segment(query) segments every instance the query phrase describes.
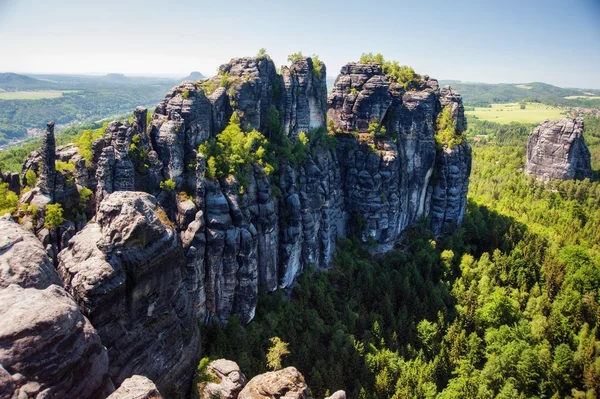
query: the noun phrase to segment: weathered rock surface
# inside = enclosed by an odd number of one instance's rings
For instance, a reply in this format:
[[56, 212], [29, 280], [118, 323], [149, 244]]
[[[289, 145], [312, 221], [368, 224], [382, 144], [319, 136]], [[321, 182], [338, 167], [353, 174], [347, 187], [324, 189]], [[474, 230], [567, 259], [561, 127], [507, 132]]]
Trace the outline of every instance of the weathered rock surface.
[[184, 286], [185, 264], [183, 252], [177, 234], [153, 196], [146, 193], [122, 191], [110, 195], [100, 204], [96, 217], [96, 223], [91, 223], [70, 240], [68, 248], [60, 252], [58, 270], [66, 288], [72, 294], [82, 310], [96, 328], [108, 352], [110, 363], [110, 377], [118, 385], [133, 374], [143, 374], [155, 381], [160, 390], [167, 393], [186, 392], [191, 376], [189, 372], [198, 362], [199, 333]]
[[309, 58], [302, 58], [301, 60], [297, 60], [289, 67], [283, 67], [281, 71], [284, 86], [283, 101], [283, 127], [285, 134], [292, 138], [296, 138], [301, 131], [307, 134], [312, 130], [325, 127], [327, 107], [326, 68], [323, 62]]
[[345, 391], [341, 390], [334, 392], [331, 396], [324, 398], [327, 399], [346, 399], [346, 395]]
[[30, 232], [25, 231], [20, 225], [13, 221], [8, 219], [0, 218], [0, 289], [6, 288], [12, 284], [16, 284], [24, 288], [31, 288], [42, 289], [46, 288], [52, 284], [60, 285], [61, 283], [54, 267], [48, 258], [45, 249], [35, 235]]
[[88, 320], [83, 316], [75, 303], [64, 289], [56, 285], [50, 285], [47, 289], [22, 288], [14, 284], [6, 288], [0, 289], [0, 319], [7, 322], [0, 323], [0, 362], [5, 370], [10, 374], [13, 386], [5, 396], [9, 398], [32, 397], [36, 398], [57, 397], [102, 398], [112, 391], [113, 387], [108, 375], [108, 357], [98, 335]]
[[303, 377], [295, 367], [288, 367], [281, 370], [266, 373], [257, 376], [250, 380], [238, 396], [238, 399], [262, 399], [281, 398], [300, 399], [309, 398], [308, 388]]
[[42, 138], [42, 144], [40, 154], [40, 158], [39, 173], [37, 185], [40, 189], [40, 193], [47, 195], [52, 199], [54, 195], [54, 183], [56, 171], [55, 166], [55, 151], [54, 122], [48, 123], [46, 131]]
[[210, 382], [205, 385], [200, 397], [209, 399], [213, 398], [232, 399], [237, 398], [239, 393], [247, 383], [246, 378], [236, 363], [232, 361], [224, 359], [219, 359], [210, 363], [207, 370], [215, 375], [219, 381], [215, 382]]
[[339, 140], [337, 157], [340, 161], [343, 189], [345, 196], [344, 209], [357, 221], [364, 221], [363, 241], [370, 237], [385, 248], [398, 239], [404, 230], [430, 214], [432, 207], [432, 177], [435, 172], [443, 174], [443, 187], [438, 188], [435, 205], [437, 218], [432, 225], [436, 234], [451, 232], [451, 226], [460, 224], [466, 207], [466, 194], [470, 169], [470, 151], [467, 144], [463, 144], [464, 149], [448, 159], [443, 149], [436, 149], [435, 138], [435, 125], [437, 116], [445, 106], [450, 107], [457, 127], [457, 134], [461, 134], [467, 126], [461, 97], [446, 86], [440, 93], [437, 80], [423, 77], [418, 90], [406, 91], [403, 86], [384, 74], [379, 64], [365, 63], [350, 63], [343, 67], [328, 98], [329, 109], [328, 114], [334, 129], [348, 133], [360, 134], [359, 140], [348, 137]]
[[70, 295], [61, 287], [59, 278], [42, 245], [32, 233], [24, 231], [16, 222], [2, 218], [0, 224], [0, 321], [0, 396], [4, 398], [31, 397], [35, 398], [58, 397], [103, 398], [114, 389], [108, 374], [108, 355], [95, 329], [82, 314]]
[[583, 119], [562, 118], [552, 121], [545, 121], [535, 128], [529, 138], [528, 142], [525, 172], [546, 181], [556, 179], [564, 180], [592, 178], [591, 157], [583, 137]]
[[112, 393], [107, 399], [161, 399], [163, 398], [153, 382], [144, 376], [135, 375], [126, 379], [117, 390]]

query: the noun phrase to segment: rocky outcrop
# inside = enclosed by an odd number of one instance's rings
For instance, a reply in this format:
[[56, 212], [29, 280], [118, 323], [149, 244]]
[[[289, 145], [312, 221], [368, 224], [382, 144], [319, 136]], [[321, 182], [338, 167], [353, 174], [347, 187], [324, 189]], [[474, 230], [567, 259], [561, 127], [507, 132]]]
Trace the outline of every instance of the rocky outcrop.
[[[360, 234], [364, 240], [371, 239], [385, 249], [399, 238], [407, 227], [430, 215], [432, 208], [433, 183], [442, 185], [438, 190], [435, 205], [437, 215], [432, 225], [436, 235], [451, 231], [451, 226], [460, 224], [466, 207], [466, 194], [470, 169], [470, 151], [467, 143], [462, 145], [463, 150], [448, 159], [442, 148], [436, 149], [435, 137], [437, 116], [445, 106], [451, 107], [452, 117], [457, 127], [456, 134], [461, 134], [466, 127], [461, 97], [446, 86], [440, 93], [437, 81], [426, 76], [417, 81], [418, 89], [408, 91], [393, 78], [384, 74], [380, 65], [372, 63], [350, 63], [343, 67], [328, 98], [330, 127], [339, 132], [352, 134], [340, 140], [337, 149], [340, 162], [345, 198], [345, 209], [351, 217], [354, 226], [361, 226]], [[433, 175], [442, 173], [442, 180], [432, 181]], [[460, 169], [455, 172], [454, 163]]]
[[457, 227], [461, 225], [466, 211], [467, 204], [468, 180], [471, 169], [471, 150], [469, 144], [463, 143], [452, 148], [443, 148], [438, 151], [436, 176], [434, 176], [434, 183], [431, 202], [431, 216], [430, 227], [435, 236], [450, 234], [455, 231]]
[[529, 138], [528, 142], [525, 172], [530, 175], [534, 175], [545, 181], [556, 179], [563, 180], [593, 178], [590, 153], [585, 143], [583, 135], [583, 119], [562, 118], [552, 121], [545, 121], [535, 128]]
[[2, 238], [0, 260], [0, 321], [0, 395], [4, 398], [35, 398], [58, 397], [103, 398], [114, 389], [108, 374], [108, 355], [94, 327], [82, 314], [70, 295], [59, 285], [60, 281], [41, 244], [31, 233], [25, 231], [15, 222], [5, 219], [0, 219], [0, 230]]
[[0, 289], [6, 288], [12, 284], [16, 284], [24, 288], [30, 288], [43, 289], [52, 284], [60, 285], [60, 280], [41, 243], [32, 233], [26, 231], [18, 224], [12, 220], [4, 219], [0, 219]]
[[110, 395], [107, 399], [161, 399], [163, 398], [153, 382], [147, 378], [139, 375], [134, 375], [124, 381], [118, 389]]
[[293, 367], [288, 367], [281, 370], [266, 373], [257, 376], [250, 380], [238, 396], [238, 399], [261, 399], [280, 398], [309, 399], [308, 388], [303, 376], [299, 373], [297, 369]]
[[153, 379], [162, 392], [171, 393], [178, 392], [185, 393], [191, 378], [189, 371], [197, 365], [199, 338], [198, 327], [194, 319], [190, 302], [184, 287], [185, 265], [184, 255], [177, 234], [153, 196], [146, 193], [122, 191], [111, 194], [100, 203], [95, 222], [89, 224], [69, 241], [68, 247], [60, 253], [58, 271], [67, 290], [73, 295], [83, 312], [97, 329], [103, 343], [107, 348], [110, 361], [110, 376], [117, 385], [133, 374], [141, 374]]
[[56, 171], [55, 166], [55, 147], [54, 122], [48, 123], [46, 131], [42, 138], [42, 144], [40, 154], [40, 160], [38, 181], [37, 186], [42, 194], [47, 195], [53, 200], [54, 194], [54, 188]]
[[[468, 190], [472, 159], [470, 147], [464, 138], [462, 142], [452, 147], [446, 145], [439, 147], [437, 152], [435, 173], [432, 178], [433, 188], [431, 202], [431, 210], [430, 227], [435, 236], [450, 234], [455, 231], [457, 227], [461, 225], [466, 211]], [[444, 108], [448, 107], [456, 126], [456, 135], [462, 135], [467, 128], [461, 96], [452, 90], [449, 86], [445, 86], [440, 93], [440, 103]]]
[[247, 383], [246, 378], [236, 363], [232, 361], [224, 359], [220, 359], [212, 362], [207, 366], [207, 371], [216, 377], [216, 382], [208, 382], [202, 389], [201, 394], [201, 398], [205, 398], [209, 399], [214, 398], [229, 399], [233, 399], [237, 398], [239, 393]]
[[325, 127], [326, 121], [327, 104], [326, 67], [320, 60], [309, 58], [301, 58], [292, 63], [290, 67], [284, 66], [281, 71], [284, 86], [283, 95], [283, 130], [286, 135], [295, 139], [300, 132], [308, 133], [312, 130]]

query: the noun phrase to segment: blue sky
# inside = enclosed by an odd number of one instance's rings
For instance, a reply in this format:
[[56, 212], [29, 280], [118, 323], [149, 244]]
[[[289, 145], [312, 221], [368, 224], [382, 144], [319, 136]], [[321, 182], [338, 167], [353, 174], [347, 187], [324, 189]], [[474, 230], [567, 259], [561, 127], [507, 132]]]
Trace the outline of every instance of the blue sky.
[[161, 75], [184, 76], [194, 69], [211, 76], [219, 65], [236, 56], [253, 55], [264, 46], [278, 65], [286, 63], [287, 54], [301, 50], [305, 54], [318, 54], [328, 67], [328, 75], [336, 76], [343, 63], [358, 59], [363, 52], [382, 52], [386, 57], [414, 67], [417, 72], [441, 79], [454, 79], [495, 83], [540, 81], [570, 87], [600, 88], [600, 0], [487, 0], [477, 1], [455, 0], [404, 1], [302, 0], [297, 1], [271, 0], [237, 1], [139, 0], [0, 0], [0, 72], [100, 73], [117, 72], [133, 75]]

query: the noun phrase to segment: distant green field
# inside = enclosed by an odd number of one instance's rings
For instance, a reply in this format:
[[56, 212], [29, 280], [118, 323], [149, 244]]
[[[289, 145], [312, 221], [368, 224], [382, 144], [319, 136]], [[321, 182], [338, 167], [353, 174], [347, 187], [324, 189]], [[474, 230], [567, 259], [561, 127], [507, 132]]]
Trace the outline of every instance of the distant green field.
[[600, 96], [586, 95], [578, 95], [576, 96], [569, 96], [563, 97], [566, 99], [600, 99]]
[[16, 91], [12, 92], [0, 92], [0, 100], [31, 100], [48, 99], [52, 99], [62, 97], [63, 93], [69, 92], [67, 91]]
[[527, 103], [525, 109], [521, 109], [519, 103], [507, 103], [505, 104], [493, 104], [491, 108], [481, 107], [475, 107], [473, 111], [466, 111], [467, 116], [475, 117], [481, 120], [485, 120], [503, 124], [507, 124], [511, 122], [532, 123], [538, 123], [544, 120], [549, 120], [558, 118], [564, 115], [564, 111], [556, 107], [538, 103]]

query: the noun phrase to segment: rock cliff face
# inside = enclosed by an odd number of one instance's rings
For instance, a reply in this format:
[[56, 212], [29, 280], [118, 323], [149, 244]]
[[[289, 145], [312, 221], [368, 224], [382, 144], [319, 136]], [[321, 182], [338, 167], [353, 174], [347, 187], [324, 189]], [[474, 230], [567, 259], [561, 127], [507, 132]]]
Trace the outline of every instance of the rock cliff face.
[[[456, 134], [461, 134], [466, 127], [461, 97], [446, 86], [440, 93], [436, 80], [425, 77], [420, 81], [418, 90], [406, 91], [403, 86], [384, 74], [379, 64], [351, 63], [343, 67], [328, 100], [330, 123], [334, 129], [359, 136], [359, 140], [345, 139], [338, 149], [345, 196], [345, 209], [365, 225], [362, 235], [363, 239], [370, 237], [380, 244], [391, 244], [399, 238], [405, 228], [430, 215], [432, 208], [432, 183], [436, 183], [434, 201], [435, 213], [432, 217], [431, 226], [436, 235], [452, 231], [450, 226], [460, 224], [466, 208], [466, 195], [470, 170], [470, 148], [465, 142], [451, 152], [446, 148], [436, 149], [435, 136], [436, 117], [444, 107], [450, 107], [456, 126]], [[442, 176], [437, 182], [431, 182], [434, 172]]]
[[185, 270], [184, 255], [176, 232], [153, 197], [146, 193], [124, 191], [111, 194], [100, 204], [95, 223], [90, 223], [69, 241], [68, 247], [60, 253], [58, 271], [66, 288], [73, 296], [86, 316], [90, 319], [107, 349], [110, 362], [110, 376], [117, 385], [133, 374], [141, 374], [153, 379], [162, 392], [173, 394], [178, 391], [185, 392], [191, 377], [188, 372], [197, 364], [199, 344], [198, 327], [193, 317], [191, 305], [183, 285]]
[[591, 161], [590, 154], [583, 137], [583, 119], [562, 118], [552, 121], [545, 121], [535, 128], [528, 140], [527, 155], [525, 170], [527, 174], [534, 175], [543, 180], [559, 179], [563, 180], [592, 178]]
[[[269, 291], [290, 286], [308, 265], [325, 266], [332, 261], [337, 237], [355, 232], [365, 241], [374, 240], [382, 250], [391, 247], [407, 227], [429, 216], [432, 231], [437, 235], [450, 233], [461, 222], [465, 211], [470, 167], [470, 149], [466, 142], [452, 148], [436, 146], [436, 120], [442, 109], [449, 107], [458, 135], [466, 129], [461, 97], [447, 86], [440, 91], [436, 79], [421, 78], [411, 91], [384, 73], [381, 65], [372, 63], [350, 63], [343, 67], [328, 98], [325, 80], [326, 69], [322, 62], [308, 58], [297, 59], [279, 75], [269, 56], [254, 58], [237, 58], [220, 67], [218, 76], [199, 82], [184, 82], [171, 90], [159, 105], [146, 127], [146, 109], [136, 108], [132, 125], [114, 122], [109, 125], [104, 136], [92, 144], [91, 168], [75, 158], [77, 182], [95, 191], [94, 201], [97, 209], [110, 194], [140, 189], [154, 195], [177, 231], [185, 265], [182, 276], [194, 316], [206, 322], [216, 320], [226, 323], [231, 313], [237, 313], [245, 323], [254, 317], [259, 288]], [[243, 185], [233, 176], [217, 179], [207, 177], [207, 159], [198, 150], [198, 145], [219, 135], [235, 112], [243, 129], [257, 129], [272, 139], [280, 135], [295, 144], [301, 132], [305, 133], [308, 143], [303, 163], [280, 158], [278, 170], [270, 177], [261, 165], [252, 165]], [[173, 181], [175, 190], [161, 188], [160, 182], [168, 179]], [[325, 131], [327, 126], [338, 134], [334, 138]]]

